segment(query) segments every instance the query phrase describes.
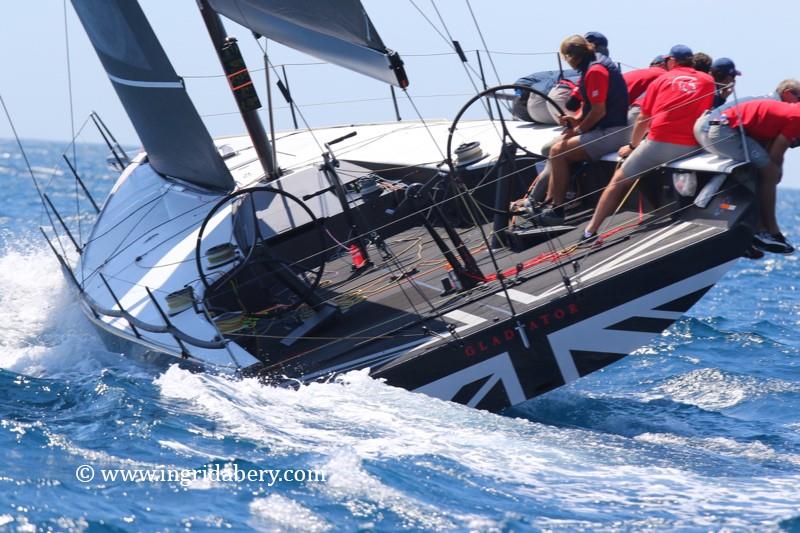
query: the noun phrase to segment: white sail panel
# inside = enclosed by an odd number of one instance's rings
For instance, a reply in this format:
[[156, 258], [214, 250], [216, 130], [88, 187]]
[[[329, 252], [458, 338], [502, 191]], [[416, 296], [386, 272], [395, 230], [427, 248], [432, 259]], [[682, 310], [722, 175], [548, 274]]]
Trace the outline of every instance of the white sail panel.
[[349, 69], [396, 86], [405, 87], [408, 83], [399, 55], [385, 47], [359, 0], [207, 0], [214, 10], [232, 20], [270, 39], [323, 60]]

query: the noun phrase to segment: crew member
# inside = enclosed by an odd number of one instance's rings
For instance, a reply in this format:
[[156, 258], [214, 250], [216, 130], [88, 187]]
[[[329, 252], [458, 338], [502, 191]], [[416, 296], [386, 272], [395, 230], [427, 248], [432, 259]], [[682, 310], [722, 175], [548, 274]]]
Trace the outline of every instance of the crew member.
[[662, 54], [663, 55], [657, 55], [651, 62], [649, 66], [651, 67], [658, 66], [659, 66], [665, 69], [667, 68], [667, 56]]
[[791, 253], [795, 250], [782, 233], [777, 222], [775, 210], [777, 186], [781, 179], [784, 154], [788, 148], [796, 146], [800, 140], [800, 105], [767, 98], [744, 101], [721, 110], [716, 110], [701, 119], [703, 123], [699, 129], [699, 141], [704, 148], [714, 154], [739, 161], [749, 161], [758, 169], [760, 180], [758, 191], [760, 212], [759, 228], [754, 238], [754, 245], [761, 250], [774, 253]]
[[666, 62], [662, 63], [658, 63], [654, 60], [655, 65], [642, 69], [638, 69], [627, 72], [623, 74], [629, 94], [629, 109], [627, 117], [629, 125], [634, 125], [640, 113], [647, 87], [667, 70]]
[[736, 68], [734, 63], [731, 59], [722, 57], [713, 61], [711, 65], [710, 73], [713, 77], [717, 87], [712, 108], [716, 108], [724, 104], [731, 93], [735, 84], [736, 77], [742, 75]]
[[563, 204], [568, 187], [570, 167], [572, 163], [588, 160], [595, 160], [627, 143], [630, 137], [630, 132], [627, 127], [628, 94], [624, 79], [616, 65], [606, 56], [595, 52], [593, 45], [580, 35], [573, 35], [562, 42], [560, 52], [569, 65], [582, 74], [578, 85], [582, 100], [581, 112], [575, 117], [562, 117], [559, 122], [566, 127], [561, 137], [550, 149], [549, 160], [551, 171], [545, 202], [551, 205], [536, 216], [542, 225], [558, 225], [564, 222]]
[[661, 165], [684, 157], [699, 149], [692, 129], [698, 117], [711, 106], [714, 92], [714, 83], [710, 75], [697, 71], [692, 67], [693, 57], [691, 49], [684, 45], [674, 45], [668, 56], [669, 70], [651, 83], [647, 91], [641, 111], [633, 130], [630, 143], [619, 149], [619, 156], [627, 159], [617, 170], [601, 196], [594, 214], [584, 233], [583, 241], [594, 240], [601, 223], [616, 208], [631, 180]]
[[795, 79], [785, 79], [780, 82], [772, 96], [776, 99], [783, 101], [783, 102], [794, 103], [800, 102], [800, 81]]
[[646, 91], [649, 85], [657, 78], [667, 71], [666, 65], [662, 66], [652, 66], [647, 68], [632, 70], [623, 74], [628, 91], [629, 99], [629, 105], [633, 105]]
[[[570, 79], [563, 79], [548, 93], [548, 97], [557, 102], [566, 114], [574, 115], [581, 109], [581, 96], [578, 88]], [[511, 211], [517, 211], [524, 205], [541, 204], [546, 195], [552, 166], [548, 162], [529, 190], [528, 203], [523, 199], [513, 202], [511, 206]], [[595, 31], [589, 31], [583, 37], [595, 47], [595, 52], [609, 57], [608, 40], [603, 33]], [[544, 145], [541, 150], [541, 156], [549, 157], [550, 149], [561, 137], [557, 137]], [[565, 91], [569, 86], [571, 93], [566, 95]], [[551, 106], [546, 106], [549, 110], [554, 111]], [[554, 120], [558, 118], [553, 114]]]
[[[793, 79], [786, 79], [781, 81], [773, 92], [766, 95], [744, 97], [733, 101], [727, 102], [703, 115], [696, 121], [694, 129], [695, 139], [701, 144], [701, 136], [704, 130], [708, 129], [707, 119], [718, 119], [720, 114], [724, 111], [740, 103], [756, 100], [770, 99], [790, 103], [795, 103], [800, 102], [800, 81]], [[707, 113], [712, 113], [715, 115], [709, 117]]]
[[710, 73], [711, 68], [713, 61], [709, 55], [702, 52], [695, 52], [693, 59], [693, 67], [697, 70], [701, 72]]
[[594, 46], [595, 52], [599, 53], [608, 57], [610, 57], [610, 53], [608, 47], [609, 43], [607, 38], [601, 33], [596, 31], [590, 31], [585, 34], [584, 37], [586, 40]]

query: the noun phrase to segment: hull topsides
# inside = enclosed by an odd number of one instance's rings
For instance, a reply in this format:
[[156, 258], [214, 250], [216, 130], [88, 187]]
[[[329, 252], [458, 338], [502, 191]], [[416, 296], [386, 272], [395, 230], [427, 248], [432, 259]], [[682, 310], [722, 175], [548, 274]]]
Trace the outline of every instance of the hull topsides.
[[[208, 270], [210, 285], [205, 291], [199, 283], [195, 255], [201, 222], [212, 228], [201, 236], [204, 252], [214, 245], [229, 242], [236, 233], [233, 211], [226, 206], [208, 220], [209, 211], [221, 198], [160, 177], [139, 159], [122, 177], [106, 203], [81, 263], [87, 316], [103, 331], [149, 350], [180, 358], [198, 366], [209, 365], [260, 376], [272, 382], [324, 379], [335, 373], [369, 367], [372, 375], [393, 385], [497, 412], [606, 366], [649, 342], [690, 308], [730, 267], [750, 241], [754, 213], [751, 190], [732, 179], [706, 209], [695, 208], [672, 194], [662, 199], [670, 173], [661, 171], [651, 179], [653, 186], [632, 200], [608, 224], [625, 230], [609, 236], [599, 247], [575, 248], [582, 222], [591, 214], [591, 205], [577, 205], [568, 219], [575, 229], [531, 246], [497, 248], [490, 255], [478, 226], [459, 223], [457, 229], [484, 278], [469, 290], [448, 291], [449, 268], [434, 240], [418, 219], [400, 213], [394, 226], [390, 214], [401, 201], [396, 190], [364, 193], [353, 201], [357, 215], [382, 232], [381, 238], [392, 253], [383, 255], [374, 244], [369, 245], [373, 266], [354, 273], [352, 252], [343, 246], [326, 257], [324, 279], [317, 289], [321, 298], [336, 306], [335, 318], [302, 331], [309, 318], [308, 305], [275, 312], [272, 300], [263, 296], [275, 285], [247, 286], [248, 279], [236, 279], [239, 289], [237, 298], [217, 297], [244, 256], [241, 250], [233, 264]], [[438, 167], [366, 163], [369, 154], [354, 151], [344, 182], [351, 194], [351, 181], [378, 174], [391, 183], [420, 182], [437, 177]], [[283, 220], [268, 239], [284, 265], [298, 264], [315, 245], [313, 239], [291, 227], [299, 219], [284, 208], [278, 217], [265, 210], [264, 220]], [[347, 239], [349, 225], [334, 199], [313, 193], [307, 204], [325, 219], [325, 231], [339, 244]], [[165, 295], [191, 284], [202, 305], [172, 315], [166, 313]], [[325, 187], [323, 176], [309, 172], [286, 176], [284, 183], [300, 199]], [[222, 331], [209, 319], [239, 305], [248, 312], [248, 326], [233, 331]], [[461, 172], [467, 188], [481, 181], [495, 154]], [[249, 180], [252, 161], [243, 150], [227, 162]], [[600, 161], [582, 180], [607, 179], [615, 164]], [[174, 328], [160, 332], [134, 331], [130, 319]], [[711, 177], [719, 164], [700, 159], [700, 186]], [[476, 205], [492, 203], [494, 190], [475, 191]], [[125, 309], [127, 316], [94, 315], [91, 305], [110, 310]], [[181, 340], [175, 330], [206, 343], [206, 347]], [[514, 186], [524, 188], [531, 176], [522, 173]], [[484, 214], [483, 233], [492, 229], [490, 212]], [[466, 218], [455, 205], [451, 216]], [[682, 206], [672, 213], [661, 204]], [[434, 230], [447, 237], [438, 222]]]

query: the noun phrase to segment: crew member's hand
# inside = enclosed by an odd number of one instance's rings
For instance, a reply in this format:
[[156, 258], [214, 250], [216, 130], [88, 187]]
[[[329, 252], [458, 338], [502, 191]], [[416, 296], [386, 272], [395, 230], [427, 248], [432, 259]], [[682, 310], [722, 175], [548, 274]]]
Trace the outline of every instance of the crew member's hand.
[[515, 200], [510, 203], [509, 210], [512, 213], [514, 213], [522, 211], [526, 200], [527, 200], [527, 196], [522, 197], [522, 198]]
[[558, 118], [559, 123], [561, 126], [565, 126], [569, 128], [574, 128], [577, 122], [575, 118], [567, 115], [563, 115]]
[[566, 139], [575, 136], [579, 134], [576, 130], [577, 130], [577, 127], [567, 127], [562, 133], [562, 137]]
[[633, 149], [629, 144], [621, 147], [618, 151], [618, 155], [622, 158], [626, 158], [632, 153]]

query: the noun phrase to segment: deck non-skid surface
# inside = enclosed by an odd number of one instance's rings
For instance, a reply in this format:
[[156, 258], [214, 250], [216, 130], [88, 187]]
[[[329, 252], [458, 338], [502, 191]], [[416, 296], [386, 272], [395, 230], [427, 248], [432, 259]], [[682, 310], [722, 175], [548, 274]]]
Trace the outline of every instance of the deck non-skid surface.
[[[374, 265], [360, 274], [352, 273], [350, 256], [345, 253], [327, 264], [322, 291], [325, 298], [339, 306], [342, 315], [330, 324], [294, 341], [288, 347], [280, 332], [274, 331], [260, 340], [272, 363], [302, 359], [313, 367], [315, 361], [331, 361], [366, 343], [382, 346], [414, 345], [414, 350], [422, 350], [449, 339], [450, 335], [489, 326], [512, 315], [512, 310], [518, 314], [561, 295], [567, 291], [563, 278], [569, 277], [573, 291], [601, 280], [672, 249], [723, 232], [722, 228], [689, 222], [674, 222], [645, 218], [637, 225], [638, 213], [624, 211], [609, 220], [607, 227], [627, 226], [600, 244], [586, 247], [576, 247], [583, 225], [552, 240], [516, 253], [505, 248], [493, 250], [497, 270], [478, 227], [458, 231], [476, 260], [482, 273], [489, 281], [479, 284], [472, 290], [459, 293], [443, 294], [442, 279], [448, 277], [449, 265], [425, 228], [413, 228], [386, 240], [393, 257], [386, 260], [370, 245], [369, 252]], [[505, 273], [506, 291], [497, 279], [497, 271]], [[491, 224], [483, 227], [487, 235], [491, 232]], [[517, 276], [518, 264], [524, 267]]]

